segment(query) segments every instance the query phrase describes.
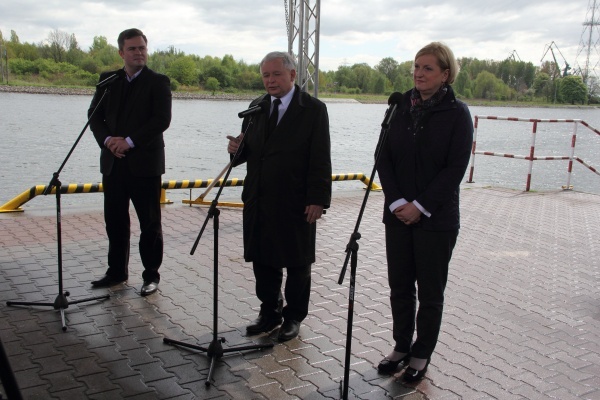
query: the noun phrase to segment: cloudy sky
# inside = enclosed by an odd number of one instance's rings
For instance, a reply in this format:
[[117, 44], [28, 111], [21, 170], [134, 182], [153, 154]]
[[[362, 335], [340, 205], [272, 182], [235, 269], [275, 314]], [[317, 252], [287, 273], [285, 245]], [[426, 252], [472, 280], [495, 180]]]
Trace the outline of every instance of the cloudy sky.
[[[584, 65], [586, 50], [577, 57], [582, 43], [587, 45], [589, 32], [583, 23], [592, 19], [590, 8], [595, 0], [483, 0], [410, 1], [406, 0], [321, 0], [320, 66], [323, 71], [335, 70], [341, 65], [364, 63], [374, 66], [384, 57], [392, 57], [399, 62], [411, 60], [418, 49], [431, 41], [443, 41], [453, 49], [457, 57], [471, 57], [481, 59], [502, 60], [514, 55], [537, 66], [542, 61], [551, 60], [551, 53], [546, 51], [548, 45], [554, 41], [560, 53], [555, 51], [559, 64], [564, 65], [565, 59], [571, 66]], [[47, 39], [50, 32], [57, 29], [75, 35], [81, 48], [88, 51], [94, 36], [105, 36], [114, 46], [119, 32], [126, 28], [135, 27], [142, 29], [148, 38], [150, 51], [166, 49], [171, 46], [188, 54], [219, 56], [230, 54], [237, 60], [256, 64], [268, 51], [287, 50], [287, 36], [284, 0], [116, 0], [96, 1], [76, 0], [0, 1], [0, 30], [7, 39], [13, 29], [21, 42], [38, 43]], [[598, 40], [599, 27], [594, 27], [592, 44]], [[598, 60], [598, 50], [591, 57]], [[595, 19], [599, 19], [600, 13], [596, 12]]]

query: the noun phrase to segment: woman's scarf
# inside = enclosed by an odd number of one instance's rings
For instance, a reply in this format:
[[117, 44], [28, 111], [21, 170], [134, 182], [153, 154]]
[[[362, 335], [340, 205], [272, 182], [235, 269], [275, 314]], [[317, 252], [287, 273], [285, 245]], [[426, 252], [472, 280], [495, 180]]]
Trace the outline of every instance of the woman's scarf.
[[413, 88], [411, 92], [411, 103], [410, 114], [412, 118], [413, 126], [416, 129], [418, 125], [422, 118], [428, 110], [437, 105], [441, 103], [442, 100], [448, 91], [448, 87], [446, 84], [442, 84], [438, 91], [425, 101], [422, 100], [420, 93], [416, 88]]

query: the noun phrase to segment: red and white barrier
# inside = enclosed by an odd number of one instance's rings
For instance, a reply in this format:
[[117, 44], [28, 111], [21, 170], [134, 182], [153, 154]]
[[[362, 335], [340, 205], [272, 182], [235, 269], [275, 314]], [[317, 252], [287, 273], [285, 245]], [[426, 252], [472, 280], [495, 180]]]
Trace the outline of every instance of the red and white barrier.
[[[600, 175], [597, 169], [593, 167], [575, 155], [575, 148], [578, 124], [581, 124], [598, 135], [600, 135], [600, 131], [594, 128], [584, 121], [579, 119], [544, 119], [524, 118], [493, 116], [482, 116], [476, 115], [474, 118], [474, 133], [471, 162], [469, 177], [467, 182], [473, 183], [473, 180], [476, 154], [528, 160], [529, 164], [525, 191], [530, 191], [532, 170], [534, 161], [545, 160], [569, 160], [567, 178], [567, 183], [562, 189], [571, 189], [570, 185], [572, 173], [573, 161], [577, 161], [596, 174]], [[477, 151], [476, 149], [479, 120], [519, 121], [532, 123], [531, 140], [529, 155], [519, 155], [489, 151]], [[535, 156], [535, 148], [538, 123], [573, 123], [573, 132], [571, 138], [570, 151], [570, 155], [566, 156], [545, 156], [539, 157]]]

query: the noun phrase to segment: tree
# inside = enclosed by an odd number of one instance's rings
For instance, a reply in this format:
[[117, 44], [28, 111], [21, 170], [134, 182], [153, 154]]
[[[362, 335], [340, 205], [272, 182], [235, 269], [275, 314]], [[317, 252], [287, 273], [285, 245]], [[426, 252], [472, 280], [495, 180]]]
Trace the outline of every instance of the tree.
[[357, 87], [364, 93], [369, 92], [371, 80], [371, 74], [372, 70], [366, 63], [354, 64], [351, 69], [355, 72]]
[[511, 89], [492, 73], [487, 71], [483, 71], [478, 74], [476, 80], [475, 78], [474, 93], [475, 97], [478, 98], [493, 100], [507, 100], [511, 98]]
[[566, 102], [573, 104], [577, 103], [585, 104], [587, 99], [588, 91], [586, 86], [583, 82], [581, 76], [569, 75], [561, 79], [561, 83], [559, 89], [561, 99]]
[[50, 52], [52, 58], [56, 63], [65, 61], [66, 57], [66, 53], [69, 48], [71, 44], [71, 35], [65, 32], [56, 29], [50, 32], [48, 36], [48, 44]]
[[335, 77], [335, 82], [337, 82], [338, 88], [346, 87], [347, 88], [354, 88], [358, 87], [356, 74], [350, 67], [346, 66], [339, 66], [336, 72]]
[[187, 56], [183, 56], [176, 59], [168, 70], [168, 75], [172, 77], [182, 84], [189, 86], [196, 86], [198, 83], [198, 74], [196, 69], [196, 65], [194, 61], [191, 57]]
[[588, 86], [588, 104], [597, 104], [600, 100], [599, 95], [600, 97], [600, 83], [597, 76], [590, 76], [589, 75], [587, 84]]
[[403, 93], [409, 90], [414, 86], [412, 78], [408, 76], [400, 74], [396, 77], [396, 79], [393, 86], [395, 91]]
[[551, 101], [553, 96], [553, 85], [550, 77], [551, 76], [544, 72], [539, 72], [535, 78], [532, 87], [536, 96], [544, 96], [547, 101]]
[[400, 73], [399, 68], [399, 64], [396, 60], [391, 57], [386, 57], [381, 60], [375, 67], [376, 70], [385, 75], [390, 82], [394, 82], [398, 74]]
[[13, 30], [11, 30], [11, 33], [10, 42], [17, 44], [21, 43], [20, 42], [19, 38], [15, 31]]
[[218, 90], [220, 87], [219, 81], [215, 78], [214, 77], [210, 77], [206, 80], [205, 87], [206, 89], [211, 91], [212, 93], [212, 95], [214, 95], [216, 90]]
[[454, 90], [459, 94], [460, 94], [466, 97], [466, 93], [468, 89], [470, 93], [471, 85], [471, 80], [468, 73], [466, 72], [467, 71], [461, 70], [457, 76], [455, 81], [453, 85]]
[[94, 64], [100, 66], [100, 69], [105, 70], [118, 68], [123, 64], [118, 53], [118, 48], [108, 43], [106, 37], [102, 36], [95, 36], [93, 39], [93, 43], [89, 50], [89, 54], [92, 59]]
[[378, 74], [378, 75], [375, 79], [373, 90], [373, 93], [377, 94], [381, 94], [385, 93], [386, 81], [387, 80], [386, 76], [382, 74]]

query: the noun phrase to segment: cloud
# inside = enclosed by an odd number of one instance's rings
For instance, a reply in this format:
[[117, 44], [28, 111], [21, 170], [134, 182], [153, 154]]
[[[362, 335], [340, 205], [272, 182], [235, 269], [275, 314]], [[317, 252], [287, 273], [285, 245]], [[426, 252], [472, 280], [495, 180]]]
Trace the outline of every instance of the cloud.
[[[321, 2], [320, 25], [320, 65], [322, 70], [335, 70], [342, 64], [366, 63], [373, 66], [386, 57], [392, 57], [400, 62], [411, 60], [420, 47], [432, 41], [444, 41], [453, 49], [457, 57], [499, 60], [506, 58], [515, 51], [521, 59], [539, 65], [546, 46], [553, 41], [572, 66], [582, 43], [583, 23], [587, 17], [588, 5], [583, 1], [531, 0], [527, 2], [512, 0], [490, 2], [466, 0], [449, 0], [445, 2], [426, 0], [417, 3], [405, 0], [371, 0], [367, 1], [327, 0]], [[104, 36], [114, 45], [120, 30], [137, 26], [148, 35], [150, 51], [166, 49], [171, 46], [188, 54], [219, 56], [230, 54], [249, 63], [257, 63], [268, 51], [288, 49], [284, 1], [262, 0], [251, 2], [244, 0], [173, 0], [169, 2], [158, 0], [113, 0], [99, 1], [53, 0], [43, 1], [21, 0], [0, 3], [0, 29], [7, 39], [14, 29], [22, 41], [37, 43], [46, 39], [51, 31], [56, 29], [74, 34], [82, 48], [87, 50], [96, 36]]]

